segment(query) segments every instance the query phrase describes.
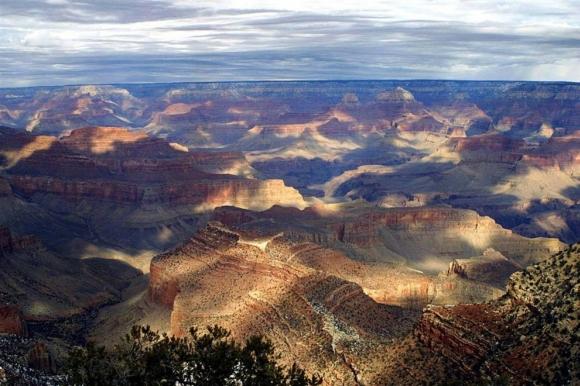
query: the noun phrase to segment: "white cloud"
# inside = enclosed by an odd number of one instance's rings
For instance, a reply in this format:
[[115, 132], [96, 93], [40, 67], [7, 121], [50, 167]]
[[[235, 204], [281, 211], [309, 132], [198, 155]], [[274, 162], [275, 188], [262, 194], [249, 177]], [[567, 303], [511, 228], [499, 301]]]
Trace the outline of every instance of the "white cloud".
[[[403, 77], [552, 80], [580, 80], [577, 69], [580, 44], [580, 17], [573, 0], [538, 1], [442, 0], [371, 1], [333, 0], [310, 1], [218, 0], [209, 1], [163, 0], [1, 0], [0, 6], [0, 78], [3, 84], [36, 84], [43, 75], [55, 82], [64, 82], [73, 77], [81, 82], [192, 80], [273, 79], [292, 78], [382, 78]], [[107, 68], [113, 61], [117, 67], [112, 71]], [[29, 62], [28, 68], [17, 64], [24, 61]]]

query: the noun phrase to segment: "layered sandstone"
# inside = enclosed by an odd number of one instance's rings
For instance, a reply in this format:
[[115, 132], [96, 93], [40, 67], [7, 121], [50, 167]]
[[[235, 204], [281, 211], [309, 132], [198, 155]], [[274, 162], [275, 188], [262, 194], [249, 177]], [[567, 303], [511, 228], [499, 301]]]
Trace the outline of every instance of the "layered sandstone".
[[555, 239], [540, 238], [527, 239], [501, 227], [491, 218], [479, 215], [474, 211], [444, 207], [378, 208], [339, 206], [327, 215], [312, 208], [301, 211], [295, 211], [291, 220], [286, 220], [290, 215], [276, 212], [276, 208], [257, 214], [245, 211], [245, 217], [231, 214], [232, 210], [218, 209], [215, 215], [218, 220], [230, 225], [245, 228], [260, 229], [260, 221], [274, 221], [267, 227], [273, 232], [280, 232], [283, 228], [288, 237], [297, 241], [307, 241], [346, 249], [348, 253], [380, 261], [405, 262], [413, 267], [430, 272], [439, 272], [447, 269], [448, 263], [457, 258], [479, 255], [491, 247], [517, 262], [526, 265], [563, 248], [564, 244]]
[[361, 267], [337, 251], [316, 251], [317, 245], [294, 244], [289, 239], [275, 238], [264, 240], [265, 246], [261, 248], [261, 242], [249, 234], [230, 231], [219, 223], [212, 222], [183, 245], [173, 251], [157, 256], [152, 262], [148, 297], [155, 303], [171, 308], [171, 332], [182, 336], [190, 327], [218, 324], [231, 330], [236, 338], [242, 339], [253, 334], [263, 334], [273, 341], [278, 351], [284, 354], [284, 363], [298, 361], [309, 371], [323, 374], [328, 384], [339, 382], [350, 384], [362, 379], [361, 369], [366, 366], [353, 349], [353, 345], [364, 350], [371, 349], [373, 342], [382, 342], [409, 329], [410, 321], [400, 317], [405, 314], [402, 310], [378, 303], [361, 286], [323, 271], [327, 267], [335, 267], [335, 274], [360, 274]]
[[95, 180], [81, 181], [69, 181], [51, 177], [14, 176], [10, 179], [13, 190], [29, 198], [37, 193], [57, 195], [61, 198], [71, 201], [78, 201], [86, 199], [102, 200], [117, 203], [131, 203], [139, 205], [167, 204], [186, 205], [192, 205], [199, 211], [209, 210], [224, 205], [230, 205], [258, 210], [265, 209], [277, 204], [303, 207], [305, 204], [300, 194], [295, 190], [286, 186], [282, 180], [249, 180], [226, 177], [213, 177], [197, 179], [193, 181], [177, 182], [164, 184], [146, 185], [128, 182]]
[[497, 152], [514, 152], [521, 151], [524, 144], [524, 140], [517, 140], [508, 138], [498, 134], [492, 135], [485, 135], [461, 138], [454, 138], [450, 140], [448, 145], [453, 151], [460, 152], [486, 151]]
[[578, 267], [580, 247], [576, 244], [544, 261], [512, 276], [509, 281], [507, 294], [500, 299], [484, 304], [477, 304], [449, 307], [432, 307], [427, 309], [416, 329], [416, 337], [430, 349], [443, 355], [469, 377], [476, 379], [483, 377], [499, 378], [506, 377], [514, 384], [546, 383], [553, 384], [575, 383], [580, 379], [580, 370], [577, 359], [580, 354], [578, 308]]
[[577, 176], [580, 168], [580, 132], [577, 131], [572, 134], [564, 136], [550, 138], [546, 144], [525, 154], [522, 160], [524, 164], [542, 169], [552, 169], [565, 171]]
[[283, 181], [250, 179], [228, 174], [211, 174], [216, 173], [239, 173], [251, 176], [251, 171], [240, 153], [194, 152], [183, 151], [161, 139], [150, 137], [141, 132], [132, 132], [121, 128], [91, 127], [77, 130], [57, 141], [52, 141], [49, 146], [29, 151], [22, 150], [37, 142], [37, 137], [18, 134], [19, 153], [13, 156], [14, 162], [7, 164], [9, 181], [13, 190], [27, 198], [39, 193], [57, 196], [68, 201], [83, 200], [96, 200], [143, 205], [166, 204], [195, 206], [200, 211], [223, 205], [235, 205], [248, 208], [265, 209], [275, 204], [304, 206], [304, 202], [298, 192], [285, 186]]
[[[414, 310], [429, 303], [446, 304], [467, 301], [483, 301], [500, 296], [502, 292], [486, 284], [454, 275], [429, 276], [399, 265], [353, 259], [339, 249], [329, 247], [328, 240], [321, 238], [306, 239], [304, 227], [299, 233], [294, 221], [319, 221], [321, 212], [277, 207], [262, 213], [222, 207], [215, 216], [230, 224], [227, 228], [221, 223], [211, 222], [181, 247], [152, 259], [149, 289], [149, 300], [171, 310], [171, 332], [180, 335], [185, 334], [190, 327], [217, 324], [227, 327], [240, 339], [257, 332], [268, 336], [284, 356], [300, 362], [310, 371], [324, 374], [328, 382], [371, 382], [376, 371], [380, 372], [379, 352], [391, 352], [385, 342], [404, 331], [413, 319]], [[282, 227], [274, 221], [281, 217], [294, 220]], [[409, 311], [405, 311], [388, 305], [401, 305]], [[329, 365], [338, 360], [338, 367]], [[405, 314], [412, 319], [400, 319]]]
[[183, 274], [184, 269], [191, 274], [195, 263], [198, 270], [207, 265], [205, 259], [212, 261], [220, 250], [229, 248], [236, 244], [239, 238], [238, 235], [222, 227], [218, 224], [209, 224], [186, 243], [178, 248], [167, 253], [156, 256], [151, 263], [149, 287], [149, 297], [154, 301], [172, 308], [175, 297], [179, 291], [179, 279]]
[[476, 136], [459, 138], [451, 138], [448, 143], [448, 146], [451, 151], [459, 154], [462, 163], [476, 164], [481, 163], [496, 163], [514, 165], [522, 159], [524, 151], [524, 140], [513, 139], [497, 134], [489, 134]]
[[502, 337], [510, 333], [503, 321], [500, 314], [490, 306], [469, 304], [450, 307], [430, 307], [426, 309], [416, 329], [418, 339], [429, 347], [435, 349], [466, 372], [474, 371], [491, 353]]
[[[503, 294], [507, 277], [516, 270], [562, 248], [563, 244], [553, 239], [526, 239], [500, 227], [491, 219], [479, 216], [475, 212], [448, 208], [424, 208], [370, 209], [356, 206], [315, 207], [304, 210], [276, 207], [259, 213], [233, 208], [217, 208], [213, 217], [251, 239], [274, 259], [293, 262], [328, 273], [360, 285], [366, 294], [378, 302], [413, 308], [421, 308], [428, 304], [451, 304], [481, 302], [496, 298]], [[498, 250], [504, 251], [509, 257], [504, 257]]]

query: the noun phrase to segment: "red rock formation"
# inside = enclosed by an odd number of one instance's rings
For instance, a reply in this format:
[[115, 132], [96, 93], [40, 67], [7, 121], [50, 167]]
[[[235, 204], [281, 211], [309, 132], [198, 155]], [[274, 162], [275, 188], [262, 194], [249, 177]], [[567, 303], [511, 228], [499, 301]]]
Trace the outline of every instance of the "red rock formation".
[[[220, 250], [228, 248], [236, 244], [239, 238], [237, 234], [231, 232], [217, 224], [210, 224], [183, 245], [170, 252], [156, 256], [151, 262], [149, 286], [149, 298], [155, 302], [172, 308], [174, 300], [179, 291], [180, 279], [183, 275], [183, 270], [191, 270], [194, 265], [198, 260], [212, 259], [212, 256], [206, 256], [206, 254], [218, 254]], [[188, 267], [190, 263], [192, 267]]]
[[156, 261], [152, 261], [150, 268], [148, 295], [151, 300], [156, 303], [172, 309], [175, 298], [179, 292], [179, 283], [176, 277], [174, 277], [168, 268], [163, 264]]
[[454, 151], [460, 152], [473, 151], [513, 152], [521, 150], [524, 145], [524, 140], [516, 140], [500, 135], [484, 135], [459, 138], [454, 138], [449, 141], [449, 147]]
[[576, 244], [536, 265], [512, 275], [509, 281], [507, 294], [502, 298], [483, 304], [460, 305], [452, 307], [431, 307], [426, 309], [415, 331], [418, 340], [431, 350], [441, 354], [455, 366], [459, 366], [467, 377], [474, 379], [507, 377], [514, 385], [545, 383], [550, 384], [574, 384], [580, 377], [580, 369], [577, 358], [579, 352], [577, 315], [579, 306], [576, 291], [572, 289], [578, 282], [578, 264], [580, 253], [580, 246]]
[[[260, 213], [225, 207], [215, 210], [214, 217], [249, 238], [268, 240], [265, 250], [270, 256], [282, 261], [293, 261], [356, 283], [364, 289], [365, 293], [378, 302], [420, 309], [427, 304], [451, 304], [486, 301], [502, 295], [506, 278], [518, 268], [517, 260], [525, 265], [561, 248], [562, 244], [556, 240], [540, 239], [526, 239], [500, 227], [492, 220], [471, 211], [448, 208], [407, 208], [362, 210], [354, 209], [332, 212], [319, 208], [298, 209], [276, 207]], [[515, 260], [506, 259], [497, 252], [485, 251], [490, 247], [503, 251]], [[452, 270], [460, 271], [463, 276], [444, 271], [451, 262]], [[461, 259], [479, 255], [470, 259]]]
[[247, 231], [269, 230], [271, 235], [282, 232], [290, 239], [296, 241], [319, 243], [326, 246], [356, 248], [357, 253], [374, 260], [385, 261], [391, 256], [392, 261], [401, 262], [403, 256], [408, 264], [422, 264], [419, 268], [436, 273], [446, 268], [453, 259], [481, 254], [490, 247], [521, 264], [526, 265], [540, 258], [563, 248], [564, 244], [555, 239], [538, 238], [534, 239], [527, 239], [499, 226], [492, 218], [478, 215], [475, 211], [442, 207], [387, 208], [354, 208], [319, 214], [313, 207], [301, 211], [294, 209], [279, 209], [255, 213], [228, 208], [220, 208], [214, 213], [215, 218], [227, 225]]
[[[488, 217], [479, 216], [476, 212], [467, 210], [438, 207], [418, 207], [416, 208], [396, 208], [379, 210], [347, 216], [345, 220], [337, 223], [331, 219], [325, 219], [327, 226], [333, 233], [332, 240], [339, 240], [344, 243], [356, 245], [358, 247], [370, 249], [382, 243], [384, 230], [388, 230], [391, 235], [400, 234], [402, 238], [404, 234], [417, 235], [416, 241], [420, 243], [422, 235], [427, 238], [434, 232], [441, 232], [438, 237], [445, 237], [449, 242], [437, 253], [451, 257], [458, 257], [472, 250], [482, 252], [482, 248], [492, 247], [509, 257], [524, 261], [533, 261], [539, 257], [557, 251], [564, 245], [556, 240], [542, 239], [525, 239], [501, 227]], [[469, 246], [470, 239], [474, 239], [473, 246]], [[461, 238], [468, 246], [462, 245]], [[481, 239], [488, 240], [485, 244]]]
[[442, 132], [446, 131], [446, 125], [431, 116], [423, 116], [417, 119], [406, 119], [398, 121], [395, 123], [398, 130], [404, 131], [417, 132]]
[[325, 267], [334, 268], [332, 272], [356, 275], [360, 268], [357, 264], [339, 253], [310, 244], [294, 244], [287, 239], [270, 240], [263, 249], [253, 245], [248, 235], [230, 231], [218, 223], [212, 222], [179, 249], [154, 257], [151, 266], [151, 278], [149, 288], [149, 298], [156, 303], [171, 307], [171, 332], [183, 336], [191, 326], [202, 326], [217, 323], [231, 330], [236, 338], [242, 339], [253, 334], [267, 335], [288, 361], [297, 360], [311, 372], [323, 373], [329, 383], [344, 381], [350, 384], [358, 375], [352, 369], [364, 366], [349, 346], [349, 341], [364, 346], [377, 337], [394, 336], [408, 330], [410, 319], [400, 318], [403, 311], [374, 301], [361, 286], [324, 272]]
[[537, 167], [542, 169], [546, 169], [552, 168], [565, 171], [576, 171], [580, 166], [580, 132], [576, 132], [570, 135], [558, 137], [553, 137], [544, 145], [525, 154], [522, 160], [524, 165]]
[[419, 340], [430, 348], [439, 349], [443, 355], [466, 372], [474, 371], [477, 366], [488, 357], [500, 340], [508, 331], [501, 315], [493, 307], [485, 305], [460, 305], [452, 307], [431, 307], [426, 309], [416, 329], [415, 333]]
[[[275, 204], [305, 206], [302, 198], [296, 190], [285, 186], [282, 180], [261, 180], [244, 178], [226, 174], [211, 174], [207, 172], [239, 173], [249, 174], [249, 167], [240, 153], [228, 152], [223, 153], [211, 152], [191, 153], [177, 150], [166, 141], [148, 136], [140, 132], [132, 132], [122, 128], [92, 127], [76, 130], [57, 142], [51, 142], [38, 148], [30, 149], [29, 144], [37, 142], [38, 137], [17, 135], [20, 152], [9, 166], [9, 180], [12, 187], [17, 193], [29, 197], [37, 193], [55, 195], [70, 201], [91, 200], [111, 201], [117, 203], [132, 203], [140, 205], [169, 203], [175, 205], [194, 205], [200, 210], [206, 210], [223, 205], [235, 205], [263, 210]], [[4, 144], [0, 144], [1, 153]]]
[[21, 311], [17, 306], [13, 305], [0, 305], [0, 334], [12, 334], [21, 336], [25, 336], [28, 334], [27, 327], [24, 317]]
[[56, 370], [56, 364], [52, 355], [47, 345], [41, 342], [37, 342], [28, 353], [28, 365], [33, 369], [41, 371], [45, 373], [54, 373]]
[[522, 268], [508, 259], [500, 253], [490, 248], [484, 252], [482, 256], [465, 259], [455, 259], [450, 264], [447, 273], [448, 276], [457, 275], [465, 279], [469, 279], [492, 284], [502, 287], [507, 283], [507, 280], [512, 273]]
[[447, 146], [453, 151], [459, 153], [463, 162], [474, 163], [480, 163], [485, 162], [514, 164], [521, 160], [525, 144], [523, 140], [512, 139], [498, 134], [491, 134], [487, 135], [483, 135], [467, 137], [455, 137], [450, 139]]
[[509, 163], [514, 164], [520, 160], [522, 166], [530, 166], [542, 169], [553, 168], [560, 170], [572, 170], [580, 164], [580, 134], [576, 133], [571, 135], [551, 138], [547, 143], [536, 148], [527, 149], [523, 140], [511, 139], [499, 134], [475, 136], [462, 138], [453, 138], [447, 143], [451, 150], [461, 153], [464, 161], [475, 162], [489, 161]]

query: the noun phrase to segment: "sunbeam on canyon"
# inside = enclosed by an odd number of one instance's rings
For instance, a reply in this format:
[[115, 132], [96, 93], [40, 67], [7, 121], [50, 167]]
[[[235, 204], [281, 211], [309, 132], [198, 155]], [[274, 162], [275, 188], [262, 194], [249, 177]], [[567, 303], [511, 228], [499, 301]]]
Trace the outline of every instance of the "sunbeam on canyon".
[[580, 77], [580, 13], [574, 1], [446, 1], [366, 2], [127, 0], [91, 2], [82, 0], [3, 0], [0, 11], [0, 385], [104, 386], [419, 385], [575, 385], [580, 383]]

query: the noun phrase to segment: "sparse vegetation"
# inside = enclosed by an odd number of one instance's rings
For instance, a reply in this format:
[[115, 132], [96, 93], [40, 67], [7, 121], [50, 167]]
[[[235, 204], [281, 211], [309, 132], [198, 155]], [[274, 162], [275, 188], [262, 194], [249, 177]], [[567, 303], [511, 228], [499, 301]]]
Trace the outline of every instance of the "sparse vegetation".
[[208, 328], [208, 332], [200, 334], [197, 329], [191, 329], [188, 337], [183, 338], [160, 334], [146, 326], [135, 326], [120, 342], [110, 349], [90, 343], [83, 347], [75, 348], [70, 352], [66, 368], [68, 384], [81, 386], [118, 386], [199, 385], [272, 386], [277, 385], [300, 386], [311, 386], [321, 384], [321, 379], [317, 376], [308, 377], [303, 369], [295, 364], [287, 370], [276, 362], [280, 358], [275, 354], [272, 344], [265, 338], [258, 336], [249, 337], [244, 344], [238, 344], [230, 336], [230, 332], [217, 326]]

